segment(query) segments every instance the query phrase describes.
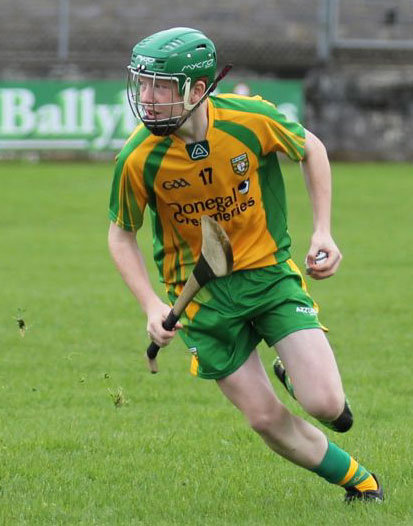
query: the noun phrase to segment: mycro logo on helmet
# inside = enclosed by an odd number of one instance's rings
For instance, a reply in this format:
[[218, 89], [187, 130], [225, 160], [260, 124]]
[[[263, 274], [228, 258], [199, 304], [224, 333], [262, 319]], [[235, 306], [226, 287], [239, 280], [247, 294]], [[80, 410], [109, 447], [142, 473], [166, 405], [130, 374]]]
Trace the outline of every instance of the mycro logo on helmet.
[[155, 62], [156, 59], [152, 57], [145, 56], [138, 54], [136, 59], [147, 64], [151, 64]]
[[196, 69], [201, 69], [210, 67], [214, 65], [214, 59], [209, 59], [197, 63], [185, 65], [182, 69], [184, 72], [187, 68], [191, 71], [198, 70]]

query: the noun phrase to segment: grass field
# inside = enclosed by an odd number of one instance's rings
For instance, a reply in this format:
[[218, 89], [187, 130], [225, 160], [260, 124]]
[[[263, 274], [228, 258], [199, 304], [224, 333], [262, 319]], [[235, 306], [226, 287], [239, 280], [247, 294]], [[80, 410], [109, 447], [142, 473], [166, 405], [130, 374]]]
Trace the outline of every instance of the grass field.
[[[0, 165], [1, 218], [0, 223], [0, 525], [204, 526], [221, 525], [360, 525], [393, 526], [413, 524], [412, 484], [413, 348], [412, 317], [413, 293], [410, 281], [413, 256], [411, 239], [413, 180], [413, 166], [384, 164], [335, 164], [335, 190], [334, 235], [345, 256], [339, 274], [328, 281], [310, 283], [310, 290], [321, 306], [323, 322], [330, 327], [330, 335], [356, 419], [353, 429], [346, 436], [328, 435], [381, 476], [388, 500], [382, 505], [343, 505], [343, 491], [273, 455], [247, 426], [240, 414], [220, 395], [214, 383], [189, 376], [189, 355], [178, 340], [160, 354], [160, 374], [149, 375], [142, 355], [147, 344], [144, 317], [112, 265], [106, 248], [107, 205], [113, 166], [109, 164], [4, 163]], [[308, 201], [298, 168], [289, 164], [285, 168], [290, 210], [290, 229], [295, 240], [293, 255], [301, 265], [309, 239], [311, 223]], [[300, 414], [298, 406], [273, 381], [279, 396], [290, 408]], [[149, 258], [151, 251], [151, 234], [145, 227], [140, 242]], [[28, 327], [25, 337], [21, 337], [15, 320], [19, 308]], [[259, 351], [269, 371], [273, 352], [264, 345]]]

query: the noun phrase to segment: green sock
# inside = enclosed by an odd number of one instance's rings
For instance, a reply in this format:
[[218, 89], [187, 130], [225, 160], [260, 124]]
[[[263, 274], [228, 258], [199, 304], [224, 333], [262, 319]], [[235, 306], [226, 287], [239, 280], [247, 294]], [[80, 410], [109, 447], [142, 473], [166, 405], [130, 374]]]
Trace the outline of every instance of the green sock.
[[328, 449], [320, 465], [312, 469], [312, 471], [331, 483], [346, 487], [356, 486], [370, 477], [373, 479], [368, 471], [346, 452], [333, 443], [328, 440]]

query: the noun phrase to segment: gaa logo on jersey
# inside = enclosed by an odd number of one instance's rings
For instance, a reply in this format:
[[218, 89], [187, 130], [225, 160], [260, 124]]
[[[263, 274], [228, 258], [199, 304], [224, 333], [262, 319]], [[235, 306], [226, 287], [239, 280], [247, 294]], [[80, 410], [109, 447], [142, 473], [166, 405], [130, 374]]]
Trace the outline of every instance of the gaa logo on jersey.
[[233, 170], [236, 174], [241, 176], [245, 175], [249, 168], [249, 161], [247, 153], [244, 153], [240, 155], [231, 159], [231, 163]]

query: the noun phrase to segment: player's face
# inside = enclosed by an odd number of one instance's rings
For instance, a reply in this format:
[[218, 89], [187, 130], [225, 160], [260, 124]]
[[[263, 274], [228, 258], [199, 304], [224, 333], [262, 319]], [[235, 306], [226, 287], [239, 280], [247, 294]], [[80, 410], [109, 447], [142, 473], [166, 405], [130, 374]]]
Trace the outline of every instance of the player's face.
[[139, 81], [139, 95], [140, 103], [143, 108], [148, 119], [158, 120], [165, 119], [182, 115], [183, 109], [183, 101], [181, 96], [179, 95], [177, 82], [172, 79], [166, 79], [140, 76]]

